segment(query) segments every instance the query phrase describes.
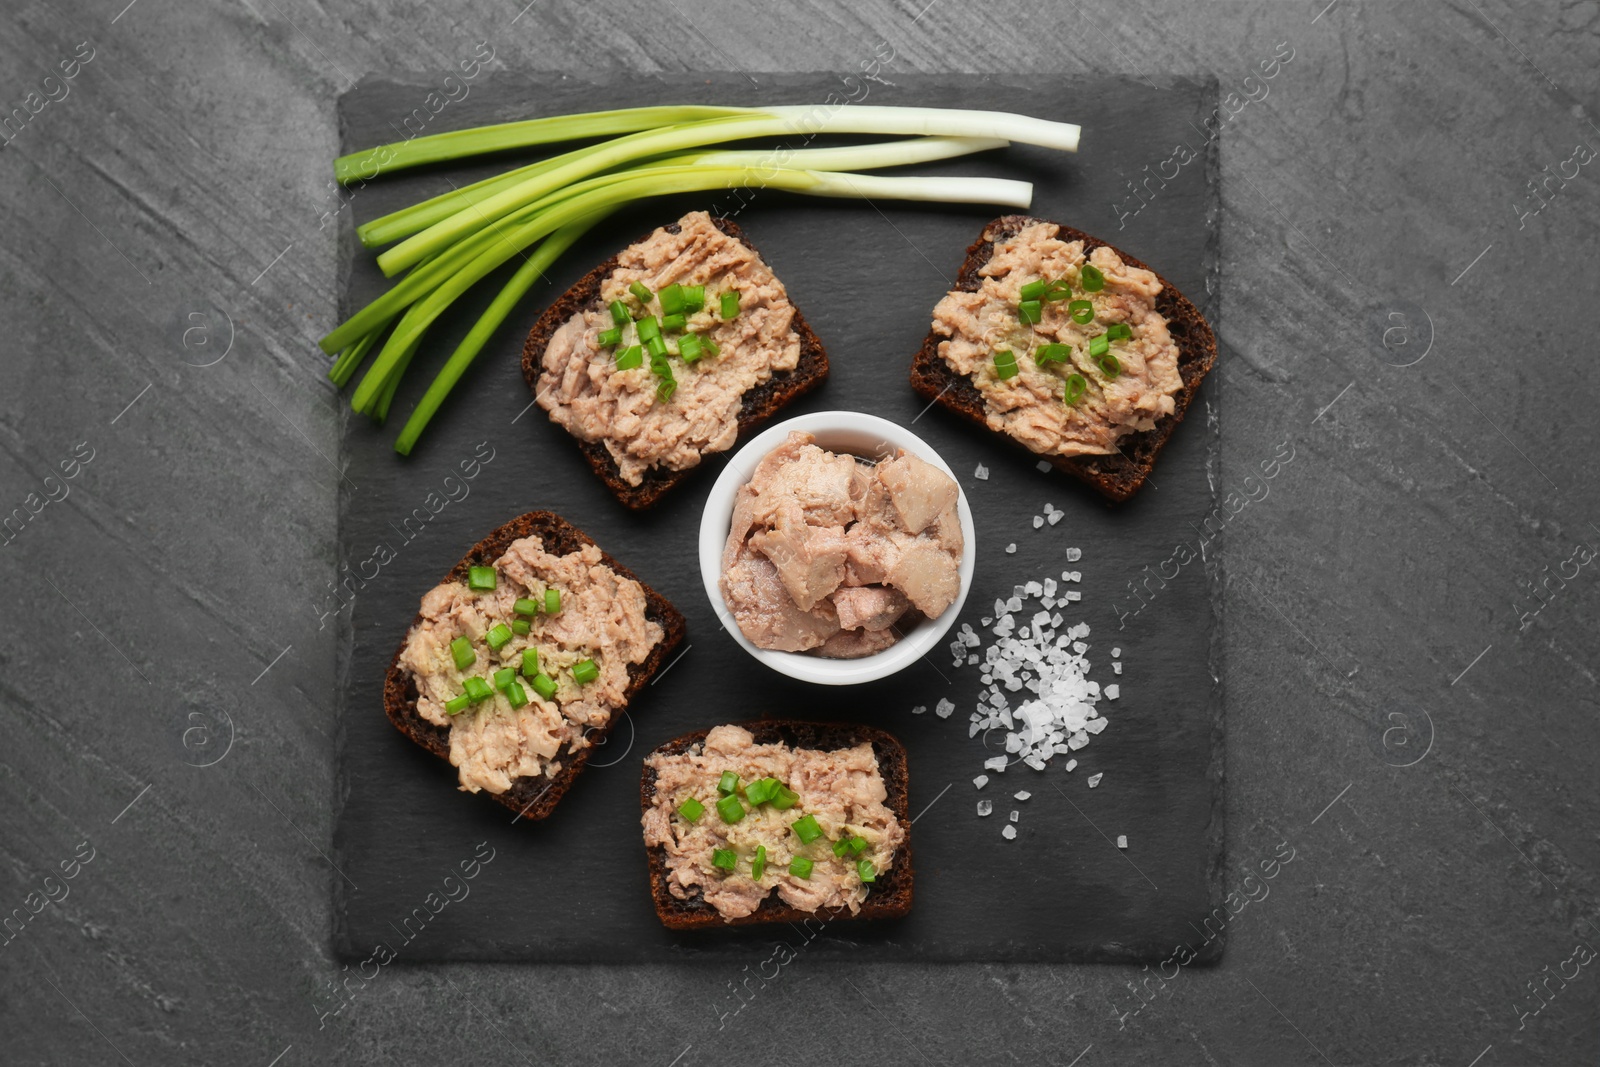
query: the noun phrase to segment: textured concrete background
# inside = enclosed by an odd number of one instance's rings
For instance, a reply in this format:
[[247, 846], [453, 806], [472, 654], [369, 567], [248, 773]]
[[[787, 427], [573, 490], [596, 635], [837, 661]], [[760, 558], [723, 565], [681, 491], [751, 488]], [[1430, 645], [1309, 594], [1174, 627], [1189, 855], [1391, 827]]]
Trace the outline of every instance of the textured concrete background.
[[[792, 1062], [1592, 1064], [1600, 1050], [1596, 823], [1597, 495], [1592, 483], [1597, 169], [1597, 4], [1399, 3], [965, 5], [949, 0], [834, 5], [408, 4], [115, 0], [86, 5], [7, 4], [0, 97], [13, 122], [1, 155], [0, 513], [26, 509], [0, 551], [7, 597], [1, 644], [0, 915], [20, 914], [0, 944], [0, 1056], [6, 1063], [715, 1062], [766, 1055]], [[1272, 856], [1295, 855], [1232, 919], [1226, 961], [1215, 969], [809, 966], [704, 969], [391, 965], [336, 1000], [329, 937], [334, 648], [308, 605], [333, 576], [338, 405], [313, 342], [333, 323], [338, 262], [329, 175], [336, 95], [366, 73], [443, 71], [486, 41], [506, 68], [849, 70], [881, 39], [895, 47], [895, 70], [1211, 72], [1246, 99], [1223, 125], [1224, 487], [1235, 487], [1285, 440], [1295, 459], [1226, 524], [1229, 885]], [[1294, 55], [1270, 82], [1244, 80], [1281, 46]]]

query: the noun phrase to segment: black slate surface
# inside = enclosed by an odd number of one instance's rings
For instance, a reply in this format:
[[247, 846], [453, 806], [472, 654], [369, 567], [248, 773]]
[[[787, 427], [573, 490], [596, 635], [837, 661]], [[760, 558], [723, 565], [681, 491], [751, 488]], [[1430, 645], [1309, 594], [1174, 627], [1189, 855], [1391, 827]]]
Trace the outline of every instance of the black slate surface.
[[[341, 624], [341, 805], [336, 826], [337, 951], [364, 960], [381, 944], [399, 958], [572, 961], [750, 957], [781, 938], [815, 958], [1024, 961], [1163, 960], [1181, 943], [1210, 959], [1221, 949], [1201, 931], [1218, 894], [1221, 844], [1221, 692], [1214, 674], [1219, 609], [1214, 547], [1169, 579], [1149, 579], [1182, 543], [1198, 551], [1213, 504], [1218, 380], [1209, 380], [1141, 496], [1116, 508], [1017, 451], [922, 405], [905, 382], [910, 359], [967, 246], [996, 208], [810, 200], [762, 192], [738, 216], [831, 352], [832, 379], [790, 412], [851, 407], [914, 425], [960, 474], [976, 515], [980, 565], [963, 619], [976, 624], [1015, 583], [1061, 575], [1067, 546], [1083, 547], [1080, 618], [1090, 624], [1094, 678], [1123, 684], [1107, 730], [1079, 753], [1076, 771], [1011, 769], [978, 793], [971, 784], [989, 753], [966, 729], [979, 687], [975, 668], [954, 669], [942, 653], [892, 679], [844, 691], [804, 685], [763, 670], [718, 629], [692, 558], [699, 511], [720, 459], [645, 516], [627, 513], [592, 476], [568, 438], [529, 405], [515, 355], [542, 306], [625, 241], [690, 209], [719, 203], [710, 193], [624, 211], [578, 244], [494, 341], [409, 460], [389, 451], [393, 435], [469, 317], [442, 319], [382, 429], [348, 419], [339, 557], [362, 579]], [[484, 531], [532, 507], [561, 512], [672, 600], [689, 618], [688, 651], [641, 699], [548, 822], [514, 824], [503, 807], [453, 790], [454, 771], [399, 736], [380, 711], [380, 677], [423, 593]], [[786, 927], [680, 935], [661, 929], [650, 906], [637, 822], [639, 758], [657, 743], [708, 724], [756, 716], [856, 719], [893, 730], [910, 750], [917, 888], [912, 916], [889, 925], [834, 924], [813, 938]], [[1099, 234], [1155, 267], [1214, 314], [1216, 159], [1198, 124], [1215, 103], [1215, 87], [1173, 82], [1159, 89], [1121, 78], [896, 77], [894, 86], [868, 82], [867, 102], [1032, 110], [1082, 122], [1084, 150], [1073, 157], [1023, 146], [918, 170], [1027, 177], [1036, 183], [1033, 211]], [[762, 75], [759, 90], [739, 76], [636, 76], [606, 81], [504, 75], [485, 78], [428, 124], [427, 132], [525, 116], [672, 100], [753, 103], [815, 102], [840, 86], [832, 75]], [[389, 139], [434, 86], [365, 81], [341, 100], [344, 151]], [[358, 222], [501, 167], [395, 175], [357, 191], [347, 212]], [[1197, 149], [1208, 180], [1160, 188], [1120, 241], [1113, 207], [1131, 195], [1126, 182], [1171, 156], [1180, 141]], [[347, 232], [348, 308], [382, 291], [383, 278]], [[464, 887], [446, 894], [446, 878], [464, 861], [493, 856]], [[949, 720], [909, 712], [944, 697], [958, 706]], [[1047, 500], [1068, 513], [1056, 527], [1031, 528]], [[1127, 585], [1137, 577], [1155, 592], [1142, 612]], [[445, 481], [467, 461], [488, 455], [471, 480]], [[1015, 842], [999, 834], [1012, 807], [1022, 811]], [[1108, 650], [1120, 645], [1126, 673], [1111, 675]], [[977, 799], [995, 800], [995, 815], [975, 817]]]

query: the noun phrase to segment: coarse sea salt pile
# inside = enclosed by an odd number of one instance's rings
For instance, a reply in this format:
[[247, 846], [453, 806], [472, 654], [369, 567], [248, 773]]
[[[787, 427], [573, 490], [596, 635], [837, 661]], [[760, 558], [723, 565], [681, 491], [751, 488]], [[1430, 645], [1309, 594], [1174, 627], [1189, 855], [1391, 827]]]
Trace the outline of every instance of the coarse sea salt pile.
[[[1087, 643], [1090, 627], [1081, 621], [1068, 625], [1057, 606], [1077, 601], [1076, 591], [1063, 591], [1063, 583], [1076, 583], [1080, 572], [1066, 571], [1060, 584], [1053, 578], [1016, 586], [1010, 599], [995, 601], [993, 615], [981, 620], [992, 636], [986, 647], [979, 632], [964, 622], [950, 648], [955, 666], [978, 665], [985, 688], [969, 720], [969, 736], [997, 729], [1005, 731], [1005, 753], [984, 761], [984, 770], [999, 773], [1018, 761], [1040, 772], [1052, 758], [1082, 748], [1108, 724], [1095, 707], [1102, 697], [1100, 685], [1088, 678]], [[1082, 557], [1075, 548], [1067, 553], [1071, 561]]]

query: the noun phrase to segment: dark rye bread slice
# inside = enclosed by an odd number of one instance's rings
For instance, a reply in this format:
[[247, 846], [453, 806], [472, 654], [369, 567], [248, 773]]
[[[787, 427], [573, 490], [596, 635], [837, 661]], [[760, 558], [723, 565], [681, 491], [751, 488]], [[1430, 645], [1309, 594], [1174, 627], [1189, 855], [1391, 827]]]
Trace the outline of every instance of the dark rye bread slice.
[[[1127, 435], [1120, 439], [1118, 455], [1041, 456], [1006, 434], [1000, 434], [1013, 444], [1091, 486], [1115, 502], [1131, 497], [1147, 479], [1163, 446], [1183, 418], [1203, 378], [1214, 366], [1217, 354], [1214, 332], [1194, 304], [1157, 272], [1163, 288], [1156, 301], [1156, 310], [1167, 319], [1170, 332], [1179, 349], [1178, 369], [1184, 385], [1175, 396], [1175, 413], [1160, 418], [1151, 430]], [[932, 329], [913, 360], [910, 379], [915, 392], [987, 430], [983, 397], [968, 376], [957, 373], [939, 354], [939, 344], [945, 337]], [[1014, 235], [1030, 224], [1049, 221], [1022, 215], [1007, 215], [987, 223], [978, 240], [969, 247], [956, 282], [956, 290], [977, 291], [981, 282], [980, 270], [992, 257], [995, 243]], [[1149, 270], [1144, 263], [1103, 240], [1058, 223], [1061, 241], [1083, 240], [1086, 253], [1101, 245], [1111, 248], [1127, 265]]]
[[[822, 384], [829, 372], [828, 358], [821, 343], [796, 306], [792, 326], [800, 341], [800, 357], [794, 370], [778, 372], [744, 393], [737, 420], [739, 437], [743, 438], [794, 400]], [[535, 397], [539, 396], [543, 354], [556, 330], [580, 312], [599, 305], [601, 283], [618, 267], [620, 252], [595, 267], [545, 311], [533, 327], [525, 343], [522, 364], [524, 378]], [[639, 511], [653, 506], [663, 494], [698, 471], [698, 465], [678, 472], [658, 466], [647, 471], [638, 487], [628, 484], [603, 443], [573, 438], [595, 472], [625, 506]], [[713, 217], [712, 222], [720, 231], [761, 255], [732, 219]], [[678, 222], [661, 227], [671, 233], [679, 232]], [[641, 243], [652, 235], [653, 230], [628, 245]]]
[[[786, 904], [772, 892], [750, 916], [728, 920], [696, 893], [682, 901], [672, 896], [667, 886], [666, 853], [661, 847], [646, 847], [651, 891], [657, 915], [667, 928], [682, 930], [815, 919], [828, 922], [840, 919], [889, 919], [907, 915], [913, 900], [913, 871], [910, 834], [908, 763], [905, 748], [895, 736], [874, 727], [844, 723], [817, 723], [788, 720], [761, 720], [736, 724], [750, 731], [756, 744], [783, 743], [790, 747], [831, 751], [871, 742], [887, 791], [886, 805], [905, 829], [906, 836], [889, 871], [878, 876], [859, 912], [853, 915], [847, 907], [802, 911]], [[676, 738], [658, 747], [651, 754], [682, 754], [705, 740], [710, 728]], [[641, 814], [654, 804], [656, 773], [645, 764], [641, 782]]]
[[[646, 615], [663, 628], [663, 640], [652, 649], [645, 662], [629, 667], [629, 683], [623, 703], [602, 727], [590, 729], [591, 744], [576, 754], [564, 753], [558, 756], [563, 768], [555, 775], [516, 777], [506, 793], [486, 795], [530, 820], [541, 820], [550, 814], [586, 764], [592, 750], [605, 738], [621, 713], [664, 663], [686, 634], [685, 619], [669, 601], [640, 580], [647, 602]], [[552, 555], [567, 555], [594, 541], [555, 513], [536, 511], [520, 515], [484, 536], [440, 581], [466, 581], [470, 565], [491, 565], [515, 540], [536, 535]], [[417, 710], [418, 691], [409, 671], [400, 667], [401, 643], [386, 675], [383, 704], [387, 715], [400, 732], [432, 754], [449, 763], [449, 728], [429, 723]], [[602, 562], [618, 574], [639, 582], [637, 576], [603, 551]], [[410, 626], [421, 621], [420, 610]]]

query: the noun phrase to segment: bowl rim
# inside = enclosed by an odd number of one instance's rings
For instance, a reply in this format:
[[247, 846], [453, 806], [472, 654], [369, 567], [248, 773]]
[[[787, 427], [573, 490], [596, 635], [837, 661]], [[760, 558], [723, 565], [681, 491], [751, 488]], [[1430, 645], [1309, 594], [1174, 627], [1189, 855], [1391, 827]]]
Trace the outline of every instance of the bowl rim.
[[[870, 413], [839, 409], [801, 415], [770, 426], [744, 444], [729, 459], [710, 490], [703, 509], [698, 542], [700, 570], [707, 597], [722, 626], [745, 651], [771, 669], [798, 680], [827, 685], [854, 685], [889, 677], [929, 654], [945, 637], [963, 609], [974, 578], [976, 556], [975, 531], [967, 498], [957, 475], [931, 445], [904, 426]], [[937, 619], [927, 620], [887, 649], [859, 659], [832, 659], [801, 653], [758, 648], [748, 640], [733, 619], [720, 590], [721, 559], [731, 525], [732, 512], [738, 489], [748, 481], [758, 463], [794, 430], [812, 433], [820, 446], [834, 450], [823, 440], [831, 434], [855, 434], [874, 438], [882, 445], [903, 449], [930, 463], [951, 477], [958, 489], [957, 514], [963, 535], [959, 590], [955, 600]]]

